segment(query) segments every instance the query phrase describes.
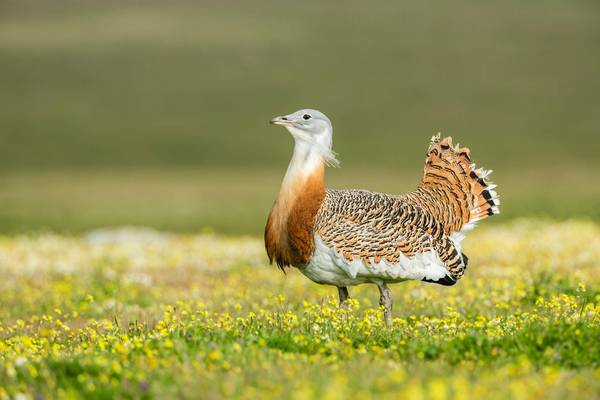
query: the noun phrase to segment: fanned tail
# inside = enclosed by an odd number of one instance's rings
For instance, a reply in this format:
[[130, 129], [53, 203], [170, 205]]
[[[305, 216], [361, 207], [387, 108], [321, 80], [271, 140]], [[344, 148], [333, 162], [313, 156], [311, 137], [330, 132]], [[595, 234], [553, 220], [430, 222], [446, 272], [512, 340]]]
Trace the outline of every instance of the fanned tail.
[[492, 171], [477, 167], [471, 161], [469, 148], [453, 145], [451, 137], [442, 138], [439, 133], [431, 139], [424, 168], [424, 175], [418, 190], [428, 197], [427, 206], [442, 224], [447, 234], [451, 234], [467, 230], [473, 227], [475, 222], [500, 213], [499, 206], [500, 202], [498, 194], [494, 190], [497, 186], [487, 179]]
[[461, 249], [461, 242], [466, 232], [473, 228], [476, 222], [499, 213], [499, 196], [494, 190], [496, 186], [487, 179], [491, 171], [478, 168], [471, 161], [469, 148], [453, 145], [451, 137], [442, 138], [439, 134], [432, 137], [425, 162], [423, 178], [417, 190], [405, 196], [405, 200], [427, 211], [424, 218], [433, 220], [432, 228], [429, 233], [433, 235], [443, 232], [443, 237], [437, 240], [436, 253], [448, 269], [448, 275], [443, 279], [431, 282], [446, 285], [452, 285], [464, 274], [469, 260]]

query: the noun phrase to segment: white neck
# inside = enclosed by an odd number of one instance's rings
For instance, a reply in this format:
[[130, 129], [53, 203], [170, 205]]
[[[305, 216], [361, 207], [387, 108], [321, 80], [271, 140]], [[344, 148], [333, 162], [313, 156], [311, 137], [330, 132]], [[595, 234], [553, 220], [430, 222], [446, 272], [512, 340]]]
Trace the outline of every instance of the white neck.
[[284, 184], [304, 178], [315, 172], [317, 168], [322, 168], [324, 164], [332, 166], [338, 166], [339, 164], [332, 149], [332, 130], [329, 128], [318, 134], [309, 134], [303, 131], [293, 127], [286, 127], [293, 136], [295, 142], [293, 154], [284, 179]]
[[284, 179], [283, 185], [290, 184], [298, 180], [302, 180], [310, 175], [318, 168], [323, 166], [323, 157], [320, 151], [309, 143], [296, 139], [293, 154]]

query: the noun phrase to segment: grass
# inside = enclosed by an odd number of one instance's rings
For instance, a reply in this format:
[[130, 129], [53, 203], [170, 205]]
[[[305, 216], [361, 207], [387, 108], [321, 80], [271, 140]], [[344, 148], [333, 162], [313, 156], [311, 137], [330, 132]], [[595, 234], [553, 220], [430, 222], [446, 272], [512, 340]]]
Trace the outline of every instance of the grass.
[[0, 238], [0, 397], [183, 398], [396, 398], [401, 397], [439, 399], [457, 398], [588, 399], [600, 397], [600, 267], [600, 226], [587, 222], [550, 223], [538, 220], [519, 220], [475, 230], [464, 245], [471, 261], [466, 276], [453, 288], [411, 281], [393, 286], [395, 305], [393, 328], [385, 329], [377, 303], [377, 290], [370, 285], [351, 289], [352, 301], [345, 310], [337, 307], [333, 288], [315, 285], [294, 269], [283, 275], [276, 268], [266, 266], [261, 242], [253, 238], [162, 234], [151, 230], [97, 231], [84, 236], [32, 235]]

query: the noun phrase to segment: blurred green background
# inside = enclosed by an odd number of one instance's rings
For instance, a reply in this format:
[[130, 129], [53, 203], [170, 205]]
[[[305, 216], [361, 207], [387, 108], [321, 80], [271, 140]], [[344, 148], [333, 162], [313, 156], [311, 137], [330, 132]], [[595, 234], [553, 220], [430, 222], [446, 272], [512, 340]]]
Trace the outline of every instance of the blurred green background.
[[292, 140], [283, 129], [268, 126], [269, 118], [305, 107], [322, 109], [334, 122], [334, 145], [342, 162], [342, 169], [329, 171], [328, 182], [331, 187], [358, 187], [394, 193], [410, 190], [418, 183], [429, 138], [439, 130], [471, 148], [476, 163], [494, 169], [504, 213], [494, 220], [533, 215], [561, 219], [574, 217], [600, 220], [599, 158], [600, 142], [600, 4], [595, 1], [384, 1], [380, 2], [268, 1], [127, 1], [3, 0], [0, 4], [0, 232], [10, 233], [49, 229], [73, 233], [99, 226], [134, 224], [181, 231], [215, 230], [222, 233], [259, 235], [292, 151]]

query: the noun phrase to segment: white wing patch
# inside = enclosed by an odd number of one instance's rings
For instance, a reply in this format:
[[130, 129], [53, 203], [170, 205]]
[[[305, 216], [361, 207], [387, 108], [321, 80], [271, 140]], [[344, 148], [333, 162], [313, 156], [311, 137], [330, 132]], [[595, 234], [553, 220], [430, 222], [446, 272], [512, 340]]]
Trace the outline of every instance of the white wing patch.
[[315, 233], [315, 251], [307, 266], [301, 270], [308, 278], [318, 283], [340, 286], [354, 285], [364, 283], [398, 282], [406, 280], [418, 280], [427, 279], [436, 281], [445, 277], [448, 273], [447, 269], [434, 250], [408, 257], [401, 255], [399, 263], [390, 264], [382, 259], [379, 263], [372, 262], [365, 264], [361, 259], [347, 260], [323, 242], [319, 236]]
[[466, 223], [459, 232], [454, 232], [450, 237], [455, 247], [456, 251], [460, 254], [462, 253], [462, 243], [461, 245], [462, 240], [466, 237], [466, 234], [470, 231], [475, 228], [476, 224], [476, 222], [472, 221], [467, 223]]

